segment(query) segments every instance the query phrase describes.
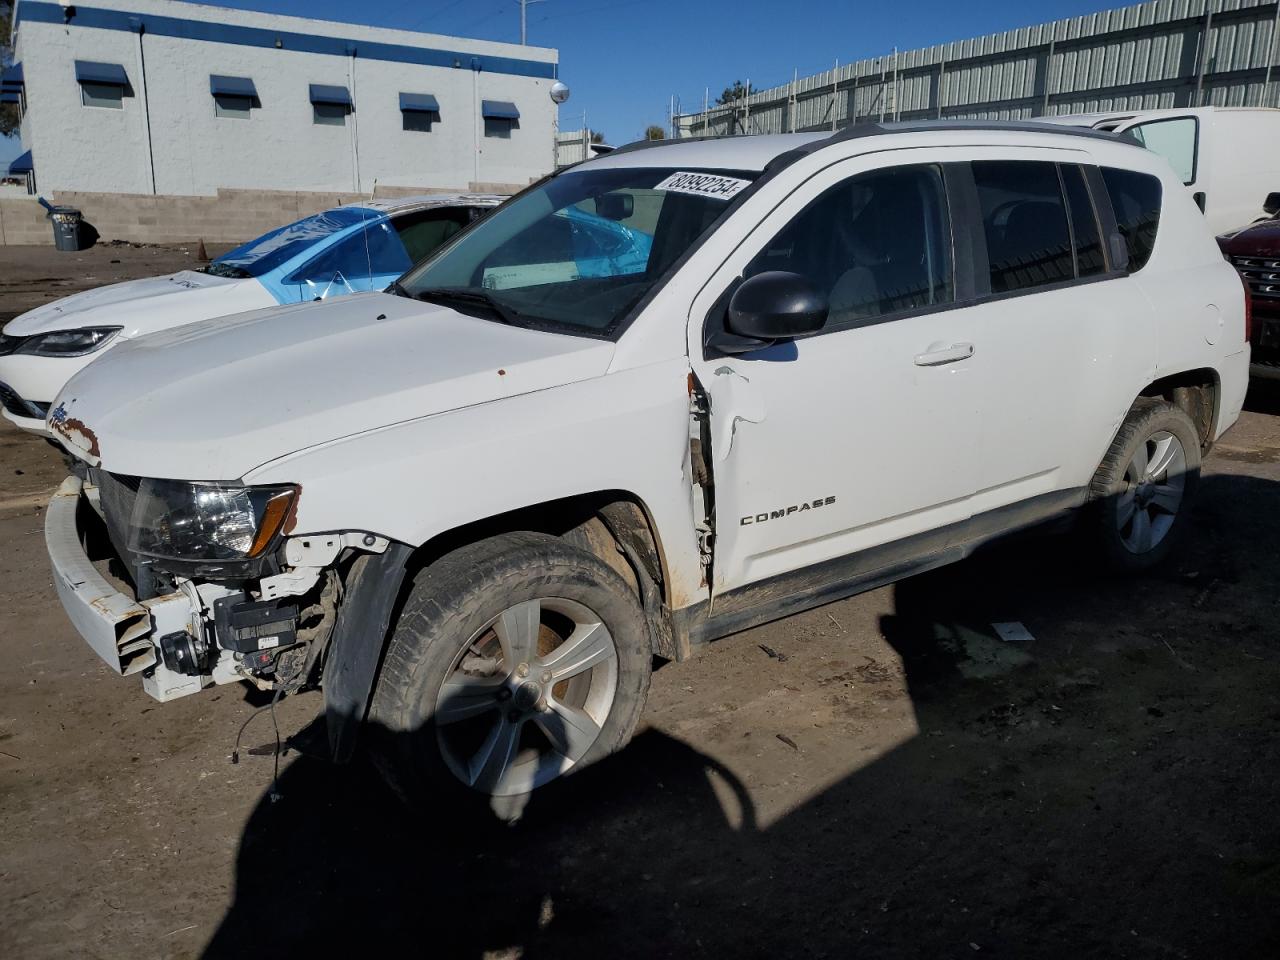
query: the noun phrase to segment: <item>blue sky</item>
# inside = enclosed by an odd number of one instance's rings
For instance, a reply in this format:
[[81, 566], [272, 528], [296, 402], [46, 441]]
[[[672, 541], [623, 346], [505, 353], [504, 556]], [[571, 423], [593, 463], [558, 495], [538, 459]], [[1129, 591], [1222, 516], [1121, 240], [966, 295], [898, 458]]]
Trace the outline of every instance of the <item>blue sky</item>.
[[[679, 97], [685, 112], [700, 108], [706, 87], [713, 98], [736, 78], [762, 88], [789, 81], [795, 68], [803, 75], [829, 68], [837, 57], [842, 63], [887, 52], [976, 36], [1120, 5], [1099, 0], [1045, 0], [1033, 4], [1004, 0], [965, 4], [949, 0], [911, 0], [905, 3], [860, 3], [853, 0], [812, 0], [802, 3], [773, 0], [543, 0], [528, 7], [529, 43], [559, 48], [561, 77], [572, 89], [571, 99], [561, 110], [561, 127], [578, 128], [585, 109], [589, 126], [604, 133], [612, 144], [639, 138], [648, 123], [665, 124], [671, 96]], [[218, 5], [512, 42], [519, 40], [519, 10], [515, 0], [419, 0], [415, 3], [367, 0], [357, 5], [337, 0], [226, 0]], [[17, 154], [15, 147], [0, 140], [0, 158]]]

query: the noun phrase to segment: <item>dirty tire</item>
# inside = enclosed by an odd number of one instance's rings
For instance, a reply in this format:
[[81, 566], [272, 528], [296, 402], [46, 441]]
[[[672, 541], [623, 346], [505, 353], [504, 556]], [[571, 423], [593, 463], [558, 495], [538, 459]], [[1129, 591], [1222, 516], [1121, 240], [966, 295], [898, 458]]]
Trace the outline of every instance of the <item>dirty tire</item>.
[[[1186, 523], [1186, 516], [1198, 483], [1201, 463], [1199, 435], [1191, 419], [1182, 409], [1159, 399], [1141, 399], [1133, 405], [1090, 484], [1090, 531], [1107, 565], [1118, 572], [1142, 572], [1159, 564], [1168, 556]], [[1144, 484], [1138, 471], [1144, 457], [1149, 465], [1158, 466], [1160, 460], [1172, 454], [1181, 466], [1164, 472], [1166, 478], [1180, 476], [1182, 481], [1176, 505], [1169, 511], [1175, 492], [1168, 482], [1150, 481]], [[1147, 512], [1146, 534], [1135, 525], [1138, 510]]]
[[[444, 744], [455, 727], [435, 723], [444, 680], [460, 678], [459, 658], [474, 658], [479, 633], [495, 645], [497, 634], [486, 624], [529, 601], [544, 600], [542, 611], [553, 603], [594, 614], [607, 629], [616, 653], [616, 671], [612, 671], [612, 697], [593, 744], [572, 763], [570, 774], [620, 749], [628, 742], [640, 717], [650, 683], [652, 657], [648, 629], [638, 599], [618, 573], [595, 556], [548, 535], [521, 532], [500, 536], [458, 549], [418, 572], [392, 634], [373, 700], [367, 741], [376, 766], [401, 798], [413, 805], [445, 793], [463, 801], [484, 801], [491, 792], [512, 793], [510, 788], [493, 791], [465, 783], [458, 772], [458, 754]], [[493, 679], [508, 675], [504, 645], [501, 660]], [[519, 790], [515, 802], [518, 811], [529, 791]], [[547, 692], [564, 689], [564, 684], [544, 684]], [[501, 708], [515, 710], [515, 701], [509, 697]], [[528, 726], [541, 718], [534, 707]], [[497, 735], [501, 736], [503, 714], [498, 714]], [[542, 615], [550, 620], [559, 615], [553, 611]], [[496, 797], [492, 808], [503, 815]], [[533, 628], [542, 637], [546, 629]], [[478, 723], [489, 723], [487, 714]]]

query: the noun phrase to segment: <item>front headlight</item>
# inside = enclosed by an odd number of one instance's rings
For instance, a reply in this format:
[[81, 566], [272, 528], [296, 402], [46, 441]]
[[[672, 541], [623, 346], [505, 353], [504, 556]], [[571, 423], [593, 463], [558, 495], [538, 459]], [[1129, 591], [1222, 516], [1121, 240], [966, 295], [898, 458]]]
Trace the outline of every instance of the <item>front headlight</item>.
[[32, 335], [21, 341], [12, 352], [16, 353], [50, 357], [77, 357], [86, 355], [100, 349], [122, 329], [120, 326], [86, 328], [58, 331]]
[[250, 560], [263, 556], [276, 540], [292, 510], [299, 491], [296, 486], [247, 486], [231, 483], [204, 483], [151, 479], [143, 479], [140, 485], [131, 518], [128, 540], [129, 551], [148, 556], [183, 561], [209, 562]]

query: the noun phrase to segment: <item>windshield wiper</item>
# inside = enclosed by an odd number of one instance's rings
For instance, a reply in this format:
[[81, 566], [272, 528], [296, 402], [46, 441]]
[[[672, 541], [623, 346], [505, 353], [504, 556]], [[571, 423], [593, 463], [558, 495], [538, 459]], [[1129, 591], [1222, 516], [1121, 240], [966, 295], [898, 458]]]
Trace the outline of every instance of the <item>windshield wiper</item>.
[[517, 319], [522, 314], [480, 290], [449, 288], [436, 288], [417, 291], [411, 295], [418, 300], [446, 305], [460, 305], [485, 308], [501, 322], [508, 325], [519, 326]]

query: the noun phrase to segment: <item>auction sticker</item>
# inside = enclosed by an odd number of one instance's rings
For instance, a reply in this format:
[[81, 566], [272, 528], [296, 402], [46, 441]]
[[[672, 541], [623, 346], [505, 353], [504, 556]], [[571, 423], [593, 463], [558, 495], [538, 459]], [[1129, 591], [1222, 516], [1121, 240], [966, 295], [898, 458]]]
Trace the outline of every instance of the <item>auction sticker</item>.
[[656, 185], [655, 190], [681, 193], [717, 199], [728, 200], [750, 185], [750, 181], [742, 179], [718, 175], [692, 172], [677, 172]]

